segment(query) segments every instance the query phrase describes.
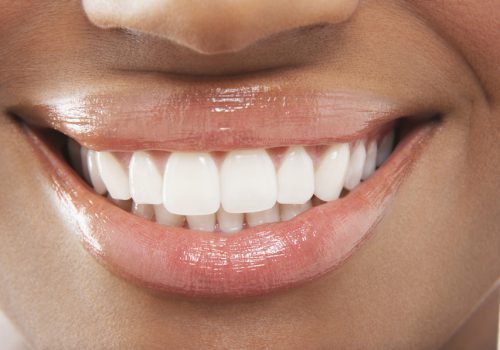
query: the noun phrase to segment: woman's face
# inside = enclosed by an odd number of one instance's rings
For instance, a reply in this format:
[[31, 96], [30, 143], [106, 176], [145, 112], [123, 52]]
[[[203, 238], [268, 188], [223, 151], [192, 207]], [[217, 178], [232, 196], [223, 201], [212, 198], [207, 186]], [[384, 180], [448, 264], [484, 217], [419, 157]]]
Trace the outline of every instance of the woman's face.
[[[171, 0], [127, 1], [0, 1], [0, 210], [0, 306], [36, 348], [141, 349], [145, 348], [296, 349], [435, 349], [445, 342], [500, 275], [500, 224], [500, 73], [499, 10], [497, 1], [352, 0], [276, 1]], [[95, 156], [90, 162], [104, 189], [87, 187], [62, 155], [57, 140], [71, 138]], [[369, 178], [382, 137], [394, 128], [398, 134], [396, 151]], [[130, 213], [117, 208], [138, 201], [139, 192], [160, 201], [141, 204]], [[314, 208], [291, 200], [313, 195]], [[296, 211], [307, 211], [287, 222], [259, 225], [263, 222], [289, 219]], [[286, 158], [290, 161], [287, 175], [280, 176]], [[58, 131], [58, 137], [44, 136], [49, 128]], [[227, 226], [229, 232], [201, 232]], [[131, 183], [132, 189], [119, 188], [118, 182]], [[158, 181], [162, 194], [150, 189]], [[105, 200], [105, 192], [118, 201]]]

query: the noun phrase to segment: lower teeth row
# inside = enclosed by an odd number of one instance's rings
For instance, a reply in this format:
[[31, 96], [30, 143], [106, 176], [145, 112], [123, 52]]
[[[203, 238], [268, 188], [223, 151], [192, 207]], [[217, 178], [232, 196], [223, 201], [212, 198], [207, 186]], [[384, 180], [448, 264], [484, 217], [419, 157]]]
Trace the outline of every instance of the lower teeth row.
[[352, 143], [338, 143], [325, 147], [312, 147], [292, 146], [282, 151], [261, 149], [239, 150], [223, 153], [138, 151], [127, 153], [123, 152], [93, 151], [80, 146], [71, 139], [68, 144], [68, 151], [73, 167], [94, 189], [98, 194], [106, 195], [118, 206], [148, 220], [153, 220], [162, 225], [181, 227], [210, 232], [219, 231], [229, 233], [237, 232], [248, 226], [252, 227], [268, 223], [289, 220], [317, 204], [338, 199], [342, 193], [352, 190], [375, 172], [376, 168], [388, 158], [393, 148], [394, 130], [381, 137], [356, 141]]

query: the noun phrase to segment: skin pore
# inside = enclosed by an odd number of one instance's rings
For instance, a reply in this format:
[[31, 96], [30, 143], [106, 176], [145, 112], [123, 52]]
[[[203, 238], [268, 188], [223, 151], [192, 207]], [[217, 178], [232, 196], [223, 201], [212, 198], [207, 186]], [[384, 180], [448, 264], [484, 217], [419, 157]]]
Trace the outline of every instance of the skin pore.
[[[498, 279], [500, 272], [500, 188], [497, 183], [500, 176], [500, 45], [498, 41], [498, 5], [495, 0], [475, 1], [377, 0], [353, 1], [296, 1], [293, 7], [286, 1], [211, 1], [208, 7], [204, 1], [147, 1], [143, 7], [133, 6], [134, 1], [0, 1], [0, 160], [0, 306], [34, 348], [127, 349], [437, 349], [445, 343]], [[193, 300], [171, 295], [159, 295], [131, 284], [105, 270], [81, 247], [68, 216], [58, 205], [52, 189], [22, 127], [23, 115], [11, 116], [18, 107], [39, 104], [72, 94], [134, 83], [147, 84], [149, 75], [158, 76], [168, 87], [207, 82], [238, 84], [284, 82], [293, 86], [325, 86], [333, 81], [343, 88], [371, 90], [441, 112], [441, 123], [398, 193], [391, 209], [376, 228], [375, 235], [337, 271], [300, 287], [263, 297], [237, 300]]]

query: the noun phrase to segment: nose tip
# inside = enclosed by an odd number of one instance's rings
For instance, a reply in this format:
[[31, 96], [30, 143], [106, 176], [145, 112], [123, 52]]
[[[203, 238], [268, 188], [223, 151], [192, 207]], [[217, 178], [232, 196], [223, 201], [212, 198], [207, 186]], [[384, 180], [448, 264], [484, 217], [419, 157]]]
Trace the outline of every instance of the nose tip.
[[144, 0], [140, 1], [130, 0], [83, 0], [83, 7], [90, 21], [101, 28], [120, 28], [145, 33], [170, 40], [200, 53], [209, 55], [239, 51], [261, 40], [278, 33], [317, 24], [338, 23], [347, 20], [357, 8], [359, 0], [242, 0], [238, 1], [230, 0]]

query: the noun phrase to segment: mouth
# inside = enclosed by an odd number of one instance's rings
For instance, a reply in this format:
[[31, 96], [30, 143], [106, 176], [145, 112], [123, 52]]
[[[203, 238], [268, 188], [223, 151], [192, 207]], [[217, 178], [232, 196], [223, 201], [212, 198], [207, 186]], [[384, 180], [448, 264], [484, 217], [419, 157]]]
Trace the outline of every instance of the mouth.
[[294, 94], [263, 88], [213, 90], [169, 96], [126, 94], [65, 99], [47, 104], [20, 108], [15, 112], [27, 122], [28, 135], [47, 170], [47, 174], [66, 217], [70, 217], [84, 247], [108, 269], [135, 284], [161, 292], [178, 294], [188, 297], [245, 297], [262, 295], [300, 285], [340, 267], [371, 234], [389, 208], [406, 176], [438, 123], [438, 114], [415, 109], [371, 94], [347, 93]]

